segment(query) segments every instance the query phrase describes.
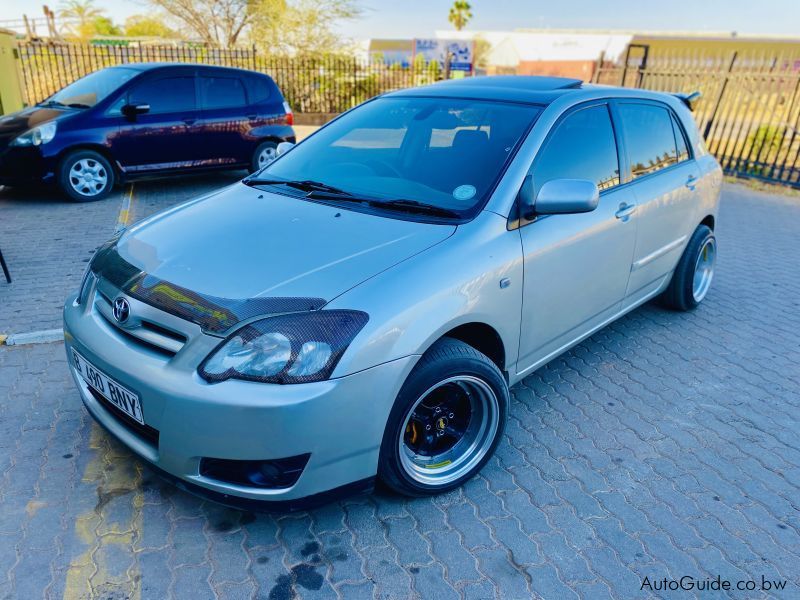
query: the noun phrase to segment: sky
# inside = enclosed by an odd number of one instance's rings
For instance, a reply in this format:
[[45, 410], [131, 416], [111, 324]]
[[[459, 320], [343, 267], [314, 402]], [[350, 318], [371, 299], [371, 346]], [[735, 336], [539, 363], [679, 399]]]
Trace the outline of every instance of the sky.
[[[796, 0], [661, 0], [657, 2], [646, 0], [471, 0], [473, 17], [467, 28], [475, 30], [507, 30], [522, 28], [619, 29], [629, 30], [738, 32], [745, 34], [766, 34], [800, 37], [800, 2]], [[339, 28], [345, 36], [356, 39], [429, 37], [437, 30], [452, 29], [446, 18], [453, 0], [360, 0], [364, 15], [359, 19], [344, 23]], [[144, 0], [96, 0], [96, 6], [105, 8], [114, 21], [121, 22], [129, 15], [149, 12]], [[37, 17], [41, 16], [38, 0], [3, 0], [0, 20], [21, 18], [23, 13]], [[51, 8], [57, 9], [59, 0], [47, 0]]]

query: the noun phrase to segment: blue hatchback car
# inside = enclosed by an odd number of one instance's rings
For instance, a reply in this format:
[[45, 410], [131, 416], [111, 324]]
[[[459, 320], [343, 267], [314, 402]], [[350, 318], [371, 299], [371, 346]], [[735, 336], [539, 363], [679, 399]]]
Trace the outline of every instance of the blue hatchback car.
[[74, 201], [94, 201], [105, 197], [115, 184], [137, 177], [215, 168], [247, 168], [254, 171], [275, 158], [277, 144], [284, 141], [295, 142], [292, 111], [274, 81], [265, 74], [238, 69], [202, 65], [152, 63], [122, 65], [96, 71], [72, 83], [41, 103], [0, 119], [0, 185], [19, 185], [38, 182], [54, 182]]

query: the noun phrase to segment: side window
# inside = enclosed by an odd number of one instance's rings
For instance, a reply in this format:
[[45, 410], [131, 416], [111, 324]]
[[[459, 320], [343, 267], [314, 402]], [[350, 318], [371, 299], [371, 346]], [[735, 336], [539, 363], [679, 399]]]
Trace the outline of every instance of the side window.
[[586, 179], [595, 182], [600, 190], [608, 189], [620, 183], [618, 156], [613, 128], [607, 106], [598, 105], [580, 110], [566, 117], [557, 127], [537, 157], [533, 171], [533, 181], [536, 194], [543, 184], [550, 180], [566, 178], [571, 179]]
[[200, 94], [202, 107], [208, 109], [242, 106], [247, 105], [244, 86], [239, 78], [232, 77], [200, 76]]
[[619, 112], [622, 123], [625, 142], [630, 162], [633, 179], [649, 174], [668, 167], [678, 162], [676, 144], [671, 115], [667, 109], [657, 106], [645, 104], [630, 104], [620, 103]]
[[671, 115], [674, 134], [676, 142], [677, 152], [677, 157], [678, 163], [689, 159], [689, 153], [685, 135], [682, 128], [674, 115]]
[[135, 87], [130, 93], [128, 102], [132, 104], [150, 104], [150, 110], [148, 114], [171, 113], [192, 111], [196, 110], [195, 86], [194, 77], [169, 77], [167, 78], [151, 79], [143, 82]]
[[266, 76], [256, 75], [246, 76], [246, 81], [248, 88], [248, 97], [251, 104], [255, 104], [263, 101], [269, 98], [271, 94], [271, 89], [270, 82]]

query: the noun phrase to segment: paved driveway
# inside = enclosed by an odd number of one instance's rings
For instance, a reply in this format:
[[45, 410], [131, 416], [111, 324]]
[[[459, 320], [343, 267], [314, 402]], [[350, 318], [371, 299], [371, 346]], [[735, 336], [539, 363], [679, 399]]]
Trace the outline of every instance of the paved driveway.
[[[800, 201], [727, 186], [718, 227], [720, 257], [717, 278], [705, 303], [692, 314], [677, 314], [647, 304], [516, 385], [505, 441], [482, 474], [462, 488], [437, 498], [408, 500], [381, 492], [337, 502], [311, 512], [275, 516], [234, 511], [196, 499], [160, 481], [142, 463], [90, 422], [70, 382], [62, 343], [0, 348], [0, 598], [347, 598], [573, 598], [690, 597], [693, 593], [651, 591], [665, 578], [720, 578], [757, 589], [708, 596], [800, 598], [800, 442]], [[77, 206], [0, 192], [0, 241], [18, 278], [11, 288], [0, 282], [0, 332], [58, 325], [57, 305], [77, 280], [90, 251], [112, 231], [122, 197], [97, 205]], [[187, 183], [136, 184], [133, 208], [134, 218], [227, 180], [201, 177]], [[785, 591], [761, 591], [765, 583], [787, 581]]]

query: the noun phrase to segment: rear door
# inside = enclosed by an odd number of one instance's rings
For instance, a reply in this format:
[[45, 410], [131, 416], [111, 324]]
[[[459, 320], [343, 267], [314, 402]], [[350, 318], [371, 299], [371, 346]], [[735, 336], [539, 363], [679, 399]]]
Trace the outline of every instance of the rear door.
[[630, 165], [631, 187], [636, 197], [637, 205], [638, 232], [627, 295], [629, 303], [634, 303], [657, 290], [676, 265], [693, 229], [695, 186], [700, 171], [690, 152], [685, 133], [668, 106], [657, 102], [619, 100], [616, 104], [616, 110]]
[[251, 120], [258, 118], [254, 110], [250, 111], [246, 88], [242, 76], [234, 72], [222, 70], [210, 70], [202, 69], [199, 74], [198, 85], [201, 110], [202, 126], [204, 134], [203, 159], [208, 166], [221, 165], [246, 165], [250, 163], [254, 146], [250, 138]]
[[194, 69], [189, 67], [165, 70], [161, 69], [151, 75], [147, 75], [133, 85], [127, 95], [127, 104], [147, 104], [150, 108], [148, 112], [129, 118], [124, 118], [119, 134], [111, 143], [114, 155], [126, 172], [131, 173], [189, 167], [198, 159], [202, 141], [198, 126], [199, 114], [196, 96]]
[[520, 372], [528, 371], [562, 351], [564, 347], [601, 325], [618, 312], [626, 291], [636, 236], [636, 208], [633, 193], [620, 179], [620, 158], [608, 103], [598, 103], [582, 106], [562, 118], [554, 127], [535, 160], [531, 171], [536, 192], [546, 182], [555, 179], [587, 179], [595, 182], [601, 191], [598, 208], [589, 213], [540, 216], [520, 228], [524, 264], [523, 307], [520, 342]]

